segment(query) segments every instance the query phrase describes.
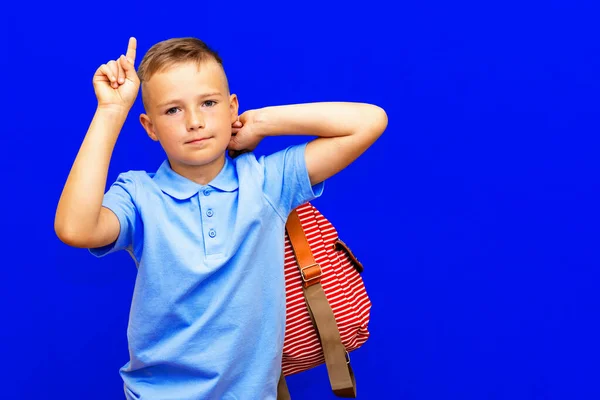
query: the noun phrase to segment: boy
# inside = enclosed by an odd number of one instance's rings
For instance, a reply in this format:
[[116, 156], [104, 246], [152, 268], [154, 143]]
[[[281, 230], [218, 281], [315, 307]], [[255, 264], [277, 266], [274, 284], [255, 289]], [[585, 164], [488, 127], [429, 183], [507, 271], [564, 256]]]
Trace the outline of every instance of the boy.
[[[130, 38], [127, 53], [99, 67], [92, 80], [99, 105], [68, 177], [56, 210], [55, 234], [67, 245], [87, 249], [98, 257], [120, 250], [127, 250], [136, 262], [137, 272], [128, 328], [130, 361], [120, 369], [127, 399], [176, 400], [219, 399], [276, 399], [285, 326], [284, 245], [285, 222], [292, 209], [321, 195], [325, 180], [349, 165], [380, 136], [387, 126], [387, 116], [381, 108], [366, 104], [338, 103], [295, 104], [247, 111], [238, 116], [238, 98], [231, 94], [220, 56], [196, 38], [170, 39], [152, 46], [135, 71], [136, 39]], [[122, 173], [104, 194], [110, 158], [121, 129], [141, 87], [145, 113], [139, 119], [151, 140], [159, 141], [167, 156], [157, 172], [133, 171]], [[265, 136], [284, 134], [319, 136], [311, 142], [291, 147], [258, 159], [252, 151]], [[227, 159], [226, 152], [238, 157]]]

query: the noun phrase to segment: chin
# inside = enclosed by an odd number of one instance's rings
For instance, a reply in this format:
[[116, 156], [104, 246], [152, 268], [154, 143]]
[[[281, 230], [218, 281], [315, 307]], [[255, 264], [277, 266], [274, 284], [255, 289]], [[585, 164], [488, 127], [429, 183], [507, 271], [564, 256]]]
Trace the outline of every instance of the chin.
[[180, 163], [191, 166], [201, 166], [210, 164], [216, 162], [225, 157], [225, 151], [216, 153], [212, 152], [209, 154], [205, 153], [203, 154], [199, 154], [192, 156], [182, 157], [178, 159]]

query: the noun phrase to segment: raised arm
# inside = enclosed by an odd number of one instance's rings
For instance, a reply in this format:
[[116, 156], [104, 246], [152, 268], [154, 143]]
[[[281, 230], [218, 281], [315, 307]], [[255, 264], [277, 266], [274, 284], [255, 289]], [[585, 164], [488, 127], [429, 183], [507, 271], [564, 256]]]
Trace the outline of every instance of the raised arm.
[[[234, 134], [241, 134], [240, 143], [236, 143], [236, 136], [233, 137], [230, 149], [241, 150], [249, 144], [251, 148], [255, 146], [257, 141], [267, 136], [292, 135], [306, 135], [319, 137], [307, 144], [305, 156], [310, 180], [313, 185], [322, 182], [345, 168], [360, 156], [377, 140], [387, 127], [387, 115], [383, 109], [372, 104], [341, 102], [324, 102], [267, 107], [242, 114], [239, 125], [234, 125]], [[251, 132], [244, 136], [242, 125], [247, 123]], [[259, 138], [252, 142], [252, 137]]]
[[93, 83], [98, 102], [97, 109], [68, 176], [56, 210], [55, 219], [55, 231], [60, 240], [69, 245], [76, 247], [98, 247], [110, 244], [118, 237], [120, 226], [117, 217], [109, 210], [102, 207], [102, 203], [110, 160], [119, 134], [138, 93], [140, 83], [134, 68], [136, 53], [136, 38], [130, 38], [126, 55], [100, 66], [94, 74]]

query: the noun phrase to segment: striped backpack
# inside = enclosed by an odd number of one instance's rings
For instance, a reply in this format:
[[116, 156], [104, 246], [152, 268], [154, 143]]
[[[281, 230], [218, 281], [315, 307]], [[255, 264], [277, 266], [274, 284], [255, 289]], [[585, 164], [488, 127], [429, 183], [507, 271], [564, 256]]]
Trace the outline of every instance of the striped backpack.
[[344, 242], [339, 239], [336, 229], [312, 204], [306, 203], [293, 210], [287, 219], [285, 240], [286, 325], [283, 350], [282, 371], [278, 388], [278, 400], [291, 399], [284, 377], [311, 369], [325, 363], [333, 393], [339, 397], [356, 398], [355, 378], [350, 363], [349, 353], [363, 345], [369, 337], [368, 327], [370, 316], [371, 303], [364, 286], [361, 275], [363, 266]]

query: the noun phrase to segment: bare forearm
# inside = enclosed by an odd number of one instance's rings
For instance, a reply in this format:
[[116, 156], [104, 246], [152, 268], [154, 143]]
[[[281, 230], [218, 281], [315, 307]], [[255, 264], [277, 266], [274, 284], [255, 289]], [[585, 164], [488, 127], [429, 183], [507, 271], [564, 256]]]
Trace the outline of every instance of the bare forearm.
[[243, 113], [240, 119], [241, 126], [248, 124], [249, 128], [245, 131], [240, 129], [229, 144], [231, 148], [238, 151], [247, 148], [253, 149], [259, 141], [268, 136], [291, 135], [317, 136], [306, 145], [305, 160], [311, 184], [316, 184], [325, 180], [345, 168], [369, 148], [377, 140], [387, 127], [388, 120], [386, 112], [378, 106], [362, 103], [336, 102], [321, 102], [267, 107]]
[[312, 103], [267, 107], [257, 110], [256, 118], [257, 128], [261, 136], [286, 135], [306, 135], [322, 137], [337, 137], [348, 136], [360, 132], [381, 131], [387, 122], [386, 113], [380, 108], [371, 104], [340, 102], [323, 102], [321, 103]]
[[119, 134], [127, 116], [127, 111], [118, 109], [108, 109], [98, 108], [74, 162], [64, 188], [57, 208], [55, 220], [55, 230], [59, 236], [70, 237], [92, 232], [97, 224], [106, 185], [109, 163]]

